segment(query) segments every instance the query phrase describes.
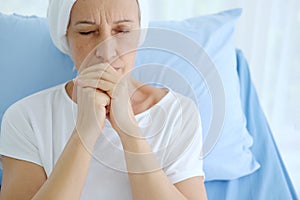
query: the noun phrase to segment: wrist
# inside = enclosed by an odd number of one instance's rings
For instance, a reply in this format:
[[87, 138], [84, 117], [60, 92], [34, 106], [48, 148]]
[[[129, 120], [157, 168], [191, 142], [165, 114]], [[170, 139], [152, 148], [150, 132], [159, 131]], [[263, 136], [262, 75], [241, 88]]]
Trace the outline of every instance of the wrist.
[[152, 151], [151, 147], [147, 141], [143, 138], [138, 138], [131, 136], [126, 135], [122, 137], [121, 141], [123, 146], [124, 154], [126, 158], [126, 162], [128, 173], [135, 174], [148, 173], [160, 170], [162, 168], [157, 160], [155, 155]]
[[72, 134], [77, 143], [87, 150], [87, 151], [92, 152], [95, 145], [98, 137], [100, 135], [93, 131], [79, 129], [75, 127]]
[[138, 127], [129, 127], [131, 128], [126, 128], [120, 129], [117, 131], [121, 141], [123, 145], [127, 146], [127, 145], [131, 144], [137, 146], [141, 145], [146, 141], [141, 132], [140, 128]]

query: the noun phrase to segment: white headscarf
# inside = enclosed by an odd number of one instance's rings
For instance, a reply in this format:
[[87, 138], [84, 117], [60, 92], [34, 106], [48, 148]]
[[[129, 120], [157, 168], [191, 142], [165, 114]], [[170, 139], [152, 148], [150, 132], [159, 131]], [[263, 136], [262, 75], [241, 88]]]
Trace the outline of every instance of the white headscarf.
[[[66, 36], [67, 31], [67, 27], [69, 23], [70, 15], [72, 7], [76, 1], [77, 0], [49, 0], [48, 12], [47, 16], [49, 25], [50, 34], [53, 42], [56, 47], [62, 52], [70, 55], [69, 47]], [[147, 0], [138, 0], [140, 6], [141, 18], [141, 28], [143, 29], [148, 27], [149, 20]], [[145, 30], [141, 35], [140, 42], [140, 44], [144, 41], [146, 34]]]

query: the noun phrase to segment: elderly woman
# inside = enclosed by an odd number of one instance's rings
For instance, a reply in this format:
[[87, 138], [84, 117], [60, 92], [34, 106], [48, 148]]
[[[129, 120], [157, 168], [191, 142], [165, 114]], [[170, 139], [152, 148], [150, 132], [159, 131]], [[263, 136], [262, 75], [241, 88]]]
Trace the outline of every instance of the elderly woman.
[[[48, 12], [52, 39], [59, 49], [71, 55], [79, 75], [74, 80], [40, 92], [18, 102], [9, 108], [3, 119], [0, 150], [3, 160], [3, 180], [1, 194], [1, 199], [89, 199], [133, 199], [137, 200], [148, 199], [172, 200], [181, 199], [206, 199], [203, 177], [202, 162], [200, 158], [201, 138], [201, 128], [199, 114], [194, 103], [190, 100], [168, 89], [154, 87], [140, 83], [127, 75], [133, 69], [136, 51], [124, 53], [124, 49], [138, 45], [138, 35], [135, 30], [139, 29], [142, 15], [137, 0], [76, 0], [51, 0]], [[141, 124], [146, 124], [151, 112], [151, 124], [143, 128]], [[132, 41], [126, 35], [132, 33]], [[121, 149], [122, 157], [116, 150]], [[124, 163], [125, 170], [121, 167]]]

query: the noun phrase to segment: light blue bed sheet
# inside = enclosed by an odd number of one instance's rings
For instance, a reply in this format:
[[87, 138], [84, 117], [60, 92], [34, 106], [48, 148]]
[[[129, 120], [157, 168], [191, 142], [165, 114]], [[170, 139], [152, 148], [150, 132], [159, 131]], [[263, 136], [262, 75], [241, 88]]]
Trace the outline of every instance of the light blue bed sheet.
[[241, 87], [241, 94], [242, 104], [247, 120], [247, 128], [254, 140], [253, 145], [251, 149], [261, 166], [259, 170], [252, 174], [232, 181], [213, 181], [205, 183], [209, 200], [294, 200], [298, 199], [296, 193], [289, 177], [271, 133], [269, 126], [259, 104], [256, 91], [251, 81], [248, 65], [241, 51], [237, 50], [238, 71]]

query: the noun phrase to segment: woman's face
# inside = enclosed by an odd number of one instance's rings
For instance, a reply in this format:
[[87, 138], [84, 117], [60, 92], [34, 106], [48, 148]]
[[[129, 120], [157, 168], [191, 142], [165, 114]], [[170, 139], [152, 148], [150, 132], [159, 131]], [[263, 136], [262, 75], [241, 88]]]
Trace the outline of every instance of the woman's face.
[[130, 71], [134, 65], [136, 52], [135, 51], [138, 44], [139, 31], [136, 30], [139, 28], [139, 9], [136, 0], [77, 0], [72, 9], [70, 17], [70, 20], [67, 32], [67, 36], [71, 54], [75, 65], [78, 71], [89, 66], [100, 63], [109, 63], [120, 73], [124, 74]]

